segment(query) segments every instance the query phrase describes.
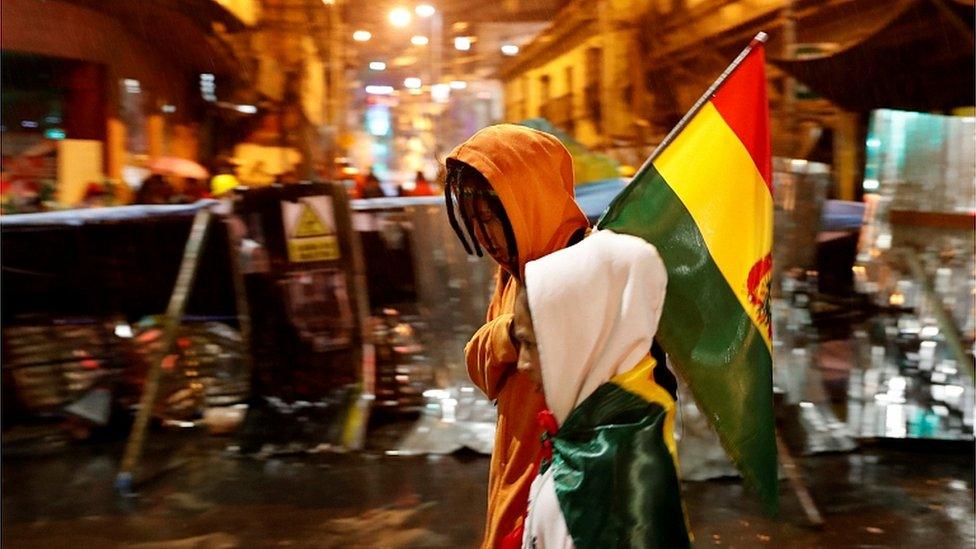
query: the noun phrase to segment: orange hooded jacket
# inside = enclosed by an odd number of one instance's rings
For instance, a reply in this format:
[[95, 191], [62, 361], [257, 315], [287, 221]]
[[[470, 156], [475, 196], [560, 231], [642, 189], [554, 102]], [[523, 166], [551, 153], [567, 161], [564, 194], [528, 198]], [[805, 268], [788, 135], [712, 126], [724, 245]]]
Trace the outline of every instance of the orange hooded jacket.
[[526, 263], [565, 247], [575, 232], [588, 227], [587, 219], [574, 200], [573, 161], [567, 149], [553, 136], [521, 126], [502, 124], [483, 129], [455, 149], [448, 158], [466, 163], [480, 172], [490, 184], [499, 198], [512, 226], [518, 253], [519, 273], [509, 273], [499, 268], [496, 287], [487, 311], [487, 321], [474, 335], [465, 347], [465, 358], [470, 379], [491, 399], [497, 400], [498, 423], [490, 467], [486, 529], [482, 547], [492, 548], [521, 525], [526, 511], [529, 490], [540, 454], [542, 428], [537, 424], [536, 414], [545, 407], [544, 397], [535, 388], [529, 376], [516, 371], [517, 350], [510, 337], [516, 291]]

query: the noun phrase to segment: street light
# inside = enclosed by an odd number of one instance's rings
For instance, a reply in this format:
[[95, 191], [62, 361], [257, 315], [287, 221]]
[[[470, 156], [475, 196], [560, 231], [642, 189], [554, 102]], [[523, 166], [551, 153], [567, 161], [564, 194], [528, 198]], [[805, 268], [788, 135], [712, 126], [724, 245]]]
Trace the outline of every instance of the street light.
[[519, 46], [512, 44], [505, 44], [501, 46], [501, 51], [504, 55], [509, 56], [513, 56], [518, 54], [520, 50]]
[[371, 39], [372, 35], [369, 31], [363, 30], [356, 30], [352, 36], [355, 41], [360, 42], [365, 42]]
[[411, 43], [416, 46], [426, 46], [429, 42], [428, 37], [421, 35], [416, 35], [411, 38]]
[[436, 9], [432, 5], [426, 4], [420, 4], [415, 9], [415, 13], [420, 17], [426, 18], [432, 16], [436, 13]]
[[420, 78], [414, 77], [409, 77], [403, 80], [404, 86], [408, 89], [420, 89], [422, 86], [422, 82]]
[[369, 69], [375, 71], [381, 71], [385, 70], [387, 66], [385, 62], [379, 61], [373, 61], [369, 63]]
[[393, 26], [402, 28], [410, 24], [412, 17], [410, 11], [402, 7], [397, 7], [390, 11], [389, 16], [389, 21]]
[[389, 95], [393, 93], [394, 89], [392, 86], [380, 85], [369, 85], [365, 87], [366, 94], [377, 95]]
[[470, 37], [464, 36], [459, 36], [454, 39], [454, 46], [456, 50], [461, 51], [469, 51], [471, 48], [471, 41]]
[[439, 83], [431, 86], [431, 97], [434, 102], [441, 103], [446, 103], [449, 101], [450, 91], [451, 87], [447, 84]]

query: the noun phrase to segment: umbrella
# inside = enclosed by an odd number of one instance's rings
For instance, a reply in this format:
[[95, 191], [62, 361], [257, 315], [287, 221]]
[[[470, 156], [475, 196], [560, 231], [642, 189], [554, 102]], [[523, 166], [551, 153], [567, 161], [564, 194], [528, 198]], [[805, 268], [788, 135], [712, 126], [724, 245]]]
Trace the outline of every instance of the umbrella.
[[575, 195], [577, 203], [591, 222], [595, 222], [603, 213], [612, 201], [628, 183], [629, 179], [618, 177], [591, 182], [585, 185], [576, 186]]
[[531, 118], [518, 123], [521, 125], [553, 135], [564, 144], [573, 158], [575, 183], [578, 187], [593, 182], [619, 177], [618, 168], [619, 164], [609, 156], [591, 151], [581, 143], [577, 141], [569, 134], [558, 129], [548, 120], [544, 118]]
[[155, 173], [163, 175], [170, 175], [196, 179], [206, 179], [210, 173], [206, 169], [198, 163], [191, 160], [175, 157], [159, 157], [150, 161], [148, 165], [149, 170]]
[[45, 156], [57, 152], [57, 146], [53, 140], [43, 140], [23, 151], [19, 156], [28, 157]]

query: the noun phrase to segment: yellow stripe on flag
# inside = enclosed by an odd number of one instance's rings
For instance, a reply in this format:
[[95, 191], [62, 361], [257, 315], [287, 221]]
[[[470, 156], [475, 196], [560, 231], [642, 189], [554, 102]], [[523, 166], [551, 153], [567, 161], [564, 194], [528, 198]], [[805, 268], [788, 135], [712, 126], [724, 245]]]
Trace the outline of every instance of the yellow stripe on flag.
[[627, 391], [638, 396], [647, 401], [661, 405], [665, 412], [665, 426], [663, 432], [666, 445], [677, 465], [678, 456], [674, 437], [674, 415], [675, 401], [668, 392], [654, 381], [653, 372], [658, 363], [650, 354], [629, 371], [614, 376], [609, 381]]
[[750, 304], [747, 283], [750, 269], [770, 252], [772, 243], [772, 198], [750, 154], [711, 103], [707, 103], [688, 125], [654, 162], [656, 169], [679, 197], [695, 221], [714, 261], [770, 348], [771, 344], [766, 326], [758, 320], [756, 308]]

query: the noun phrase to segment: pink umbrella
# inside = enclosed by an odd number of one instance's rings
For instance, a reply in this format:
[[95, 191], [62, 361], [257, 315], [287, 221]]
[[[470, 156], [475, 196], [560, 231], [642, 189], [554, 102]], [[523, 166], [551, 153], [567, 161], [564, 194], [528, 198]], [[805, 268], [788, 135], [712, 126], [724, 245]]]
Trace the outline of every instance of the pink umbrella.
[[210, 173], [203, 166], [198, 163], [191, 160], [175, 157], [159, 157], [150, 161], [147, 167], [151, 172], [163, 175], [170, 175], [196, 179], [206, 179]]

